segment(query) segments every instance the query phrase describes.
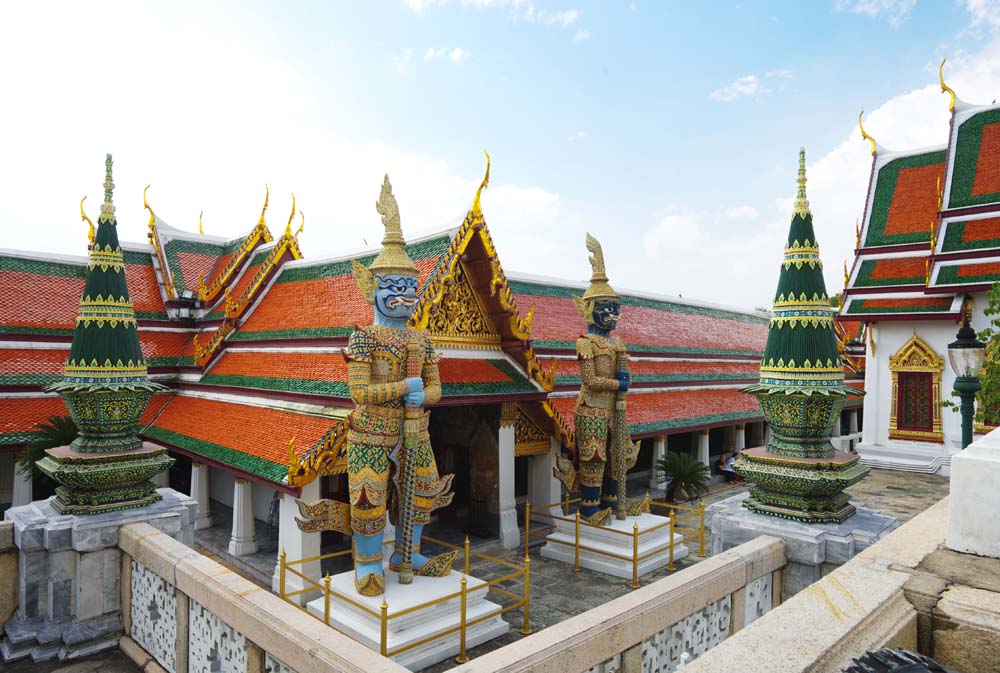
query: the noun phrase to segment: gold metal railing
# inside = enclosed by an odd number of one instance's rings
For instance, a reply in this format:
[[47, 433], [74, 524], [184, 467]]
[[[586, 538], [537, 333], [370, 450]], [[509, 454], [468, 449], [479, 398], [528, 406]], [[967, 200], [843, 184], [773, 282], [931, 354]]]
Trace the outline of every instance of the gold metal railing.
[[[571, 546], [574, 550], [573, 572], [581, 572], [580, 552], [584, 551], [632, 563], [632, 578], [629, 586], [633, 589], [639, 588], [639, 564], [643, 561], [666, 551], [668, 555], [667, 571], [674, 571], [674, 556], [676, 545], [698, 539], [698, 557], [705, 557], [704, 500], [700, 501], [696, 508], [668, 503], [652, 502], [647, 492], [642, 504], [642, 511], [649, 514], [653, 506], [667, 510], [668, 521], [640, 531], [638, 522], [634, 522], [632, 532], [624, 531], [590, 524], [582, 520], [578, 510], [570, 517], [570, 504], [580, 503], [580, 498], [570, 499], [568, 493], [562, 502], [533, 507], [529, 501], [525, 505], [524, 521], [525, 541], [525, 558], [528, 559], [529, 542], [532, 537], [544, 539], [549, 543]], [[628, 556], [581, 544], [580, 528], [592, 528], [632, 539], [632, 553]], [[668, 542], [639, 555], [640, 538], [654, 533], [668, 527]], [[547, 536], [557, 528], [556, 520], [573, 524], [575, 540], [571, 543]], [[532, 517], [547, 519], [553, 523], [532, 529]], [[678, 525], [696, 519], [697, 523], [692, 527]], [[552, 508], [560, 508], [562, 516], [550, 513]], [[679, 542], [675, 537], [676, 532], [681, 534]]]
[[[279, 555], [279, 597], [320, 620], [305, 607], [291, 600], [295, 596], [320, 591], [324, 598], [323, 623], [353, 640], [358, 639], [330, 623], [331, 600], [341, 601], [377, 619], [380, 624], [379, 652], [382, 656], [391, 657], [453, 634], [459, 633], [459, 653], [454, 660], [459, 664], [468, 661], [466, 645], [467, 630], [471, 627], [515, 609], [522, 608], [521, 634], [528, 635], [532, 633], [530, 622], [530, 558], [525, 553], [524, 566], [471, 550], [468, 536], [462, 548], [425, 535], [422, 540], [450, 549], [462, 551], [464, 572], [459, 591], [392, 613], [384, 598], [377, 612], [349, 596], [331, 588], [329, 573], [320, 583], [294, 568], [307, 563], [319, 562], [329, 558], [348, 556], [352, 553], [350, 549], [289, 562], [283, 549]], [[414, 642], [390, 649], [388, 642], [389, 621], [439, 605], [457, 598], [460, 604], [460, 620], [458, 625]], [[492, 591], [513, 601], [512, 603], [470, 620], [467, 614], [468, 595], [478, 591]], [[512, 572], [469, 589], [467, 579], [472, 557], [510, 568]], [[304, 589], [290, 592], [286, 591], [286, 580], [288, 572], [302, 579]], [[500, 585], [523, 577], [523, 591], [520, 595], [500, 587]]]

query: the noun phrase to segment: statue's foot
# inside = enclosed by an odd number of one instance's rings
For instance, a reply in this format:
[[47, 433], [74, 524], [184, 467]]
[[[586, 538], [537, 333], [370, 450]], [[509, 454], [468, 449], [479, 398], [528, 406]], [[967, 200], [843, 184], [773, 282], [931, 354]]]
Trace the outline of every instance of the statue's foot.
[[627, 504], [626, 511], [628, 516], [638, 516], [647, 511], [645, 506], [646, 502], [645, 498], [640, 498], [636, 499], [631, 499]]
[[[438, 577], [446, 576], [450, 571], [458, 552], [454, 550], [428, 558], [421, 554], [413, 554], [412, 559], [413, 576]], [[399, 573], [401, 566], [401, 556], [394, 552], [390, 558], [389, 569]]]
[[612, 512], [611, 508], [606, 508], [597, 511], [588, 516], [581, 515], [582, 520], [590, 525], [599, 526], [605, 526], [609, 525]]
[[385, 590], [385, 579], [384, 575], [372, 572], [367, 574], [362, 577], [355, 576], [355, 586], [358, 593], [364, 596], [376, 596], [384, 594]]

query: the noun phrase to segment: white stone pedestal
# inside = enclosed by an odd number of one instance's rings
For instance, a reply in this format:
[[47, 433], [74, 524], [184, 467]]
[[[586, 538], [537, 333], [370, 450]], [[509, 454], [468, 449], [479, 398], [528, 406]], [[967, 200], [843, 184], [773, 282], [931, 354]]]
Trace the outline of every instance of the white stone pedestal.
[[787, 563], [782, 572], [782, 597], [783, 601], [821, 578], [894, 530], [900, 523], [894, 518], [854, 502], [857, 512], [843, 523], [809, 524], [754, 513], [741, 506], [750, 493], [744, 492], [706, 507], [706, 527], [711, 530], [712, 554], [717, 554], [762, 535], [769, 535], [784, 541]]
[[[383, 598], [388, 606], [387, 651], [392, 650], [460, 625], [460, 598], [456, 596], [440, 604], [396, 618], [391, 616], [412, 607], [460, 591], [462, 573], [455, 571], [443, 578], [414, 577], [411, 585], [400, 585], [396, 572], [386, 569], [386, 591], [383, 596], [367, 597], [358, 595], [354, 587], [353, 570], [331, 577], [331, 590], [347, 596], [370, 609], [375, 615], [379, 615]], [[379, 618], [331, 595], [330, 625], [358, 640], [376, 652], [380, 650], [381, 623]], [[459, 632], [451, 634], [390, 657], [401, 665], [413, 670], [419, 670], [459, 654]], [[508, 633], [509, 625], [499, 614], [466, 629], [466, 650]], [[500, 605], [486, 600], [487, 589], [473, 590], [487, 582], [467, 575], [467, 622], [499, 609]], [[325, 598], [321, 597], [307, 603], [307, 610], [320, 619], [324, 618]]]
[[945, 546], [955, 551], [990, 557], [1000, 558], [1000, 430], [994, 430], [971, 444], [962, 452], [954, 456], [951, 461], [949, 521]]
[[73, 659], [116, 647], [123, 631], [120, 602], [121, 558], [117, 544], [120, 526], [135, 522], [144, 522], [192, 547], [197, 503], [187, 496], [170, 489], [157, 489], [163, 499], [146, 507], [85, 516], [57, 514], [47, 499], [5, 511], [5, 520], [14, 522], [14, 538], [18, 553], [18, 602], [16, 614], [5, 626], [0, 643], [0, 661], [7, 662], [31, 656], [34, 662], [52, 658]]
[[[669, 526], [664, 526], [650, 533], [642, 534], [652, 528], [670, 522], [667, 517], [644, 513], [636, 517], [631, 516], [621, 521], [612, 516], [610, 525], [603, 527], [580, 526], [580, 563], [582, 567], [625, 579], [631, 579], [633, 575], [633, 537], [634, 525], [638, 522], [640, 535], [638, 549], [640, 557], [658, 548], [664, 548], [660, 552], [640, 561], [638, 565], [639, 576], [667, 566], [669, 562]], [[546, 537], [546, 544], [540, 549], [543, 557], [571, 564], [575, 563], [575, 522], [556, 520], [556, 531]], [[679, 544], [684, 536], [675, 532], [674, 562], [687, 556], [689, 552], [686, 546]], [[615, 558], [581, 548], [587, 547], [622, 556], [630, 560]]]

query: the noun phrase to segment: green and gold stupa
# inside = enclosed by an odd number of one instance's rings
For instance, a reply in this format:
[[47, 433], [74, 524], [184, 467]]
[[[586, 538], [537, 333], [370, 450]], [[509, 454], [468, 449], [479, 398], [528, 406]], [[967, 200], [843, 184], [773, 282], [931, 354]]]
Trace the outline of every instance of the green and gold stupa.
[[806, 189], [805, 149], [799, 154], [798, 191], [784, 255], [758, 383], [742, 390], [756, 395], [766, 422], [772, 430], [768, 446], [743, 450], [734, 467], [739, 474], [753, 484], [743, 506], [757, 513], [808, 523], [841, 523], [856, 512], [843, 490], [865, 477], [870, 469], [860, 464], [858, 455], [834, 450], [829, 439], [848, 395], [864, 394], [845, 385], [843, 367], [834, 330], [833, 313], [826, 290]]
[[96, 231], [92, 237], [85, 283], [68, 360], [65, 366], [63, 380], [46, 388], [58, 393], [79, 429], [79, 436], [69, 445], [48, 450], [37, 466], [59, 483], [52, 505], [59, 512], [65, 514], [93, 514], [145, 506], [161, 499], [149, 479], [168, 468], [174, 461], [163, 448], [144, 445], [137, 433], [137, 423], [153, 392], [167, 389], [148, 380], [146, 363], [141, 351], [134, 308], [126, 285], [124, 260], [119, 241], [113, 201], [112, 159], [109, 153], [106, 160], [105, 194]]

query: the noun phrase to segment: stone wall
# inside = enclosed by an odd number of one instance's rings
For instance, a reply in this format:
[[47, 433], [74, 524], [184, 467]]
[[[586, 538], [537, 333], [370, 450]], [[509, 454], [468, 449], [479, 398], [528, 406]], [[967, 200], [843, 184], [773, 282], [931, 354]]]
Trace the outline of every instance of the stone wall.
[[13, 615], [17, 606], [18, 568], [17, 553], [13, 539], [13, 522], [3, 520], [0, 524], [0, 625], [6, 624]]
[[123, 526], [119, 538], [122, 561], [121, 602], [124, 633], [119, 647], [148, 673], [187, 673], [202, 669], [222, 673], [291, 673], [313, 671], [336, 673], [406, 673], [406, 669], [339, 633], [269, 592], [145, 523]]
[[546, 628], [540, 632], [477, 658], [455, 669], [453, 673], [550, 673], [672, 673], [680, 664], [698, 657], [771, 610], [779, 601], [780, 574], [785, 561], [783, 544], [779, 540], [762, 536], [567, 620]]

